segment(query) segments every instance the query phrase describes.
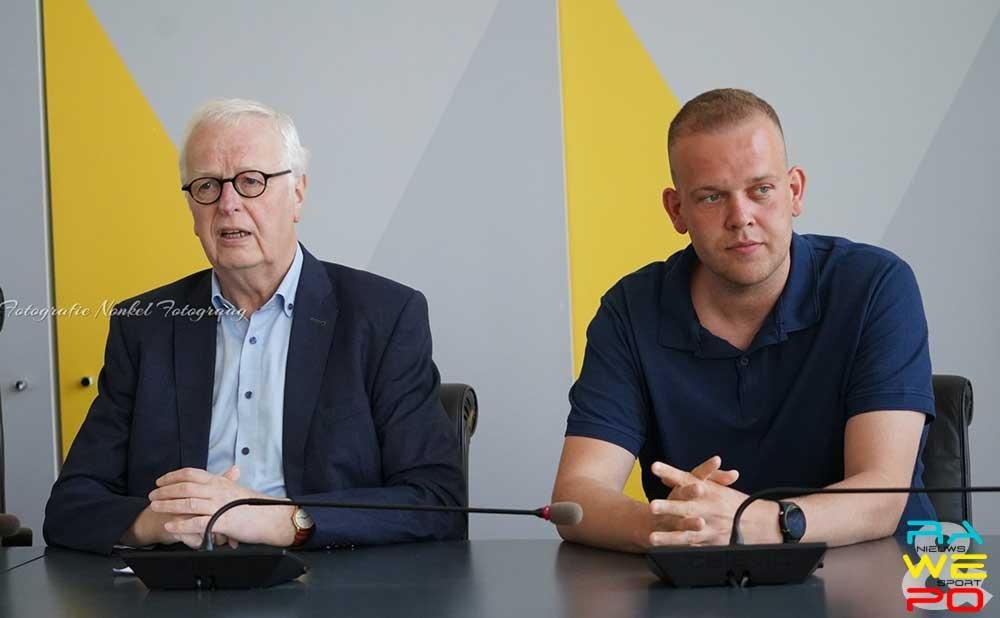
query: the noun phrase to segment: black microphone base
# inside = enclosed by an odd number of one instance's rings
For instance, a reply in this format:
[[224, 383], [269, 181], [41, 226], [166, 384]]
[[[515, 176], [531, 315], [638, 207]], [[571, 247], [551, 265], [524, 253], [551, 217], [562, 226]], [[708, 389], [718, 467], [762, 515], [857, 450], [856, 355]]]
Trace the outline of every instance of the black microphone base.
[[282, 548], [253, 546], [211, 551], [199, 550], [131, 550], [119, 552], [119, 556], [148, 588], [157, 590], [224, 589], [247, 589], [268, 587], [298, 578], [307, 571], [307, 566], [300, 558]]
[[801, 583], [817, 569], [822, 567], [822, 559], [827, 548], [826, 543], [799, 543], [794, 544], [727, 545], [723, 546], [689, 547], [674, 546], [653, 548], [646, 555], [651, 570], [662, 580], [671, 586], [680, 587], [773, 585], [778, 584]]

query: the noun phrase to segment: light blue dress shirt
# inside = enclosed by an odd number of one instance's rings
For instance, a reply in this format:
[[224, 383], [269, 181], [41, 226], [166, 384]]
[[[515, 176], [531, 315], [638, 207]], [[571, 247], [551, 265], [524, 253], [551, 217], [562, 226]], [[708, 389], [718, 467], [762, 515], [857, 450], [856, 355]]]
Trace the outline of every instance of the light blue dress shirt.
[[297, 247], [296, 253], [290, 268], [273, 296], [247, 319], [239, 315], [234, 305], [223, 297], [216, 274], [212, 274], [212, 303], [220, 312], [217, 333], [212, 412], [207, 471], [220, 475], [235, 463], [240, 467], [240, 484], [270, 496], [286, 497], [282, 452], [285, 369], [294, 308], [294, 302], [303, 260], [301, 247]]

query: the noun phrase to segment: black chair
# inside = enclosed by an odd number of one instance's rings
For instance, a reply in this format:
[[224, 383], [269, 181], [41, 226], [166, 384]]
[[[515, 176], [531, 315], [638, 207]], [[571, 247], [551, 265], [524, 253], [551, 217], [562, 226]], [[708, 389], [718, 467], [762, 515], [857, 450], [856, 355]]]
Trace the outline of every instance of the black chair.
[[[478, 419], [478, 405], [475, 392], [470, 385], [454, 383], [442, 383], [440, 389], [440, 400], [460, 439], [460, 458], [465, 487], [466, 500], [464, 506], [468, 506], [468, 455], [471, 438], [475, 431]], [[467, 516], [465, 521], [463, 538], [468, 538]]]
[[[937, 416], [931, 424], [923, 455], [924, 467], [923, 479], [926, 487], [971, 485], [970, 454], [968, 435], [968, 428], [971, 424], [973, 415], [973, 393], [971, 383], [966, 377], [949, 375], [933, 375], [933, 386]], [[964, 520], [972, 522], [971, 499], [970, 494], [950, 493], [928, 494], [940, 520], [958, 523]]]
[[33, 545], [33, 533], [31, 528], [22, 526], [13, 534], [0, 539], [0, 547], [29, 547]]

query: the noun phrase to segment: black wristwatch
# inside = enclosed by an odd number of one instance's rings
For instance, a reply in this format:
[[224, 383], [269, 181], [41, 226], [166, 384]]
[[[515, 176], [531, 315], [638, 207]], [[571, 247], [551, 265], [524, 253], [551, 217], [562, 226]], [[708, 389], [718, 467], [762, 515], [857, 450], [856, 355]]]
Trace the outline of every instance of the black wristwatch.
[[804, 513], [798, 505], [792, 502], [778, 501], [779, 507], [778, 522], [784, 543], [798, 543], [802, 538], [806, 531], [806, 518]]

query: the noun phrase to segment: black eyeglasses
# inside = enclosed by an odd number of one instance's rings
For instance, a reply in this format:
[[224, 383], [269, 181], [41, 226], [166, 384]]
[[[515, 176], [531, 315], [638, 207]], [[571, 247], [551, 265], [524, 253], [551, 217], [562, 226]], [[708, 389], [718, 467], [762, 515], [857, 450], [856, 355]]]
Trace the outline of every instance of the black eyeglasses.
[[263, 194], [266, 189], [268, 180], [274, 177], [290, 174], [291, 169], [269, 174], [256, 170], [246, 170], [230, 178], [200, 177], [181, 187], [181, 190], [189, 193], [194, 201], [203, 205], [212, 205], [221, 198], [223, 184], [231, 182], [236, 192], [244, 198], [254, 198]]

